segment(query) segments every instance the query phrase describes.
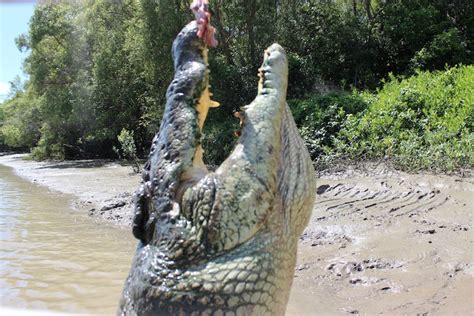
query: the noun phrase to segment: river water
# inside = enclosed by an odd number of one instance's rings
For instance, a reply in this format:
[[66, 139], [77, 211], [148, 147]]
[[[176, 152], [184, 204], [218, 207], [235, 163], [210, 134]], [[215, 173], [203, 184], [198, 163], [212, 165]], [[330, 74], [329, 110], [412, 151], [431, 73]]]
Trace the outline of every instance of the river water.
[[10, 169], [0, 165], [0, 303], [2, 307], [26, 309], [45, 310], [65, 313], [104, 314], [115, 314], [123, 284], [129, 270], [136, 243], [129, 231], [95, 222], [82, 213], [70, 209], [70, 200], [67, 196], [49, 191], [45, 188], [28, 182], [14, 175]]

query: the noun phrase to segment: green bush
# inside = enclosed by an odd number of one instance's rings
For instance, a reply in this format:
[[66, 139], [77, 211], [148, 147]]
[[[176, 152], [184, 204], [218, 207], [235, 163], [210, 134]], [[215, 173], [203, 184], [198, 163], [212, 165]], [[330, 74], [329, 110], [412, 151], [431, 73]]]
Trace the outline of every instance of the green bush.
[[136, 158], [136, 148], [134, 140], [134, 135], [133, 131], [129, 131], [126, 129], [122, 129], [120, 133], [117, 137], [118, 140], [120, 144], [120, 150], [116, 148], [116, 152], [120, 158], [125, 159], [132, 160]]
[[137, 151], [134, 139], [134, 132], [123, 128], [117, 138], [120, 145], [120, 150], [114, 146], [113, 148], [116, 153], [120, 159], [123, 159], [133, 163], [134, 166], [133, 169], [136, 173], [140, 172], [140, 165], [139, 160], [137, 155]]
[[453, 65], [469, 60], [469, 51], [466, 49], [468, 44], [463, 40], [461, 33], [457, 28], [451, 28], [441, 33], [437, 34], [430, 43], [417, 52], [411, 60], [411, 64], [413, 68], [416, 68], [429, 70], [442, 69], [446, 64]]
[[37, 160], [53, 159], [54, 160], [65, 160], [65, 151], [64, 142], [62, 141], [62, 137], [55, 132], [56, 129], [52, 128], [48, 123], [44, 123], [40, 130], [41, 137], [36, 147], [33, 148], [32, 153], [32, 157]]
[[360, 95], [369, 106], [366, 110], [356, 115], [349, 115], [341, 130], [334, 138], [334, 148], [328, 152], [353, 159], [377, 159], [384, 158], [392, 160], [400, 167], [407, 170], [428, 169], [446, 171], [453, 171], [459, 168], [472, 166], [474, 162], [473, 148], [474, 144], [473, 128], [474, 116], [474, 95], [471, 90], [474, 85], [474, 66], [458, 66], [445, 71], [429, 72], [419, 72], [414, 76], [400, 81], [393, 77], [375, 94], [365, 92]]
[[16, 126], [10, 125], [5, 125], [0, 128], [0, 138], [3, 144], [4, 144], [10, 147], [17, 147], [18, 144], [21, 144], [21, 139], [22, 133], [20, 129]]
[[37, 118], [39, 115], [37, 108], [37, 106], [34, 101], [29, 100], [30, 95], [28, 91], [24, 92], [17, 92], [16, 95], [0, 104], [0, 144], [8, 147], [12, 149], [27, 149], [33, 146], [37, 142], [38, 136], [38, 126], [36, 122]]
[[312, 159], [316, 159], [326, 151], [325, 147], [333, 147], [333, 135], [337, 134], [346, 120], [347, 115], [358, 113], [365, 109], [367, 105], [361, 97], [356, 93], [350, 94], [344, 93], [334, 93], [327, 95], [311, 95], [303, 99], [291, 100], [288, 101], [290, 107], [301, 135], [310, 153]]

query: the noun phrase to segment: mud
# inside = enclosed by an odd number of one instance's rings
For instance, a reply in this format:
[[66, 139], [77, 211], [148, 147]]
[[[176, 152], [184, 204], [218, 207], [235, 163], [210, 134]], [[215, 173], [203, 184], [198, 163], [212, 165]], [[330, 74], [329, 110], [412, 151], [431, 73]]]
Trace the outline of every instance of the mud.
[[473, 315], [474, 307], [473, 221], [474, 201], [474, 181], [473, 177], [447, 176], [423, 174], [412, 175], [380, 167], [361, 170], [352, 169], [336, 174], [327, 174], [319, 180], [316, 205], [309, 225], [301, 237], [295, 278], [288, 308], [288, 315], [319, 315], [349, 314], [372, 315], [378, 314], [399, 315]]
[[[396, 171], [386, 165], [365, 165], [354, 168], [349, 166], [321, 175], [318, 181], [317, 199], [310, 223], [300, 239], [295, 277], [286, 315], [343, 315], [348, 314], [373, 315], [377, 314], [400, 315], [474, 315], [474, 260], [473, 243], [474, 179], [467, 171], [455, 176], [424, 174], [409, 174]], [[89, 161], [54, 163], [40, 163], [23, 160], [24, 156], [0, 156], [0, 163], [12, 167], [18, 175], [56, 191], [75, 195], [77, 199], [74, 206], [99, 221], [103, 220], [123, 226], [129, 225], [132, 213], [131, 202], [132, 192], [138, 187], [139, 177], [131, 173], [131, 169], [109, 161]]]
[[0, 156], [0, 164], [11, 167], [17, 175], [34, 183], [45, 186], [53, 191], [75, 196], [71, 208], [86, 212], [93, 218], [99, 221], [105, 221], [123, 227], [130, 226], [133, 213], [132, 200], [133, 192], [138, 188], [140, 177], [132, 171], [132, 167], [106, 160], [85, 160], [56, 162], [52, 161], [40, 162], [28, 160], [28, 155], [19, 154]]

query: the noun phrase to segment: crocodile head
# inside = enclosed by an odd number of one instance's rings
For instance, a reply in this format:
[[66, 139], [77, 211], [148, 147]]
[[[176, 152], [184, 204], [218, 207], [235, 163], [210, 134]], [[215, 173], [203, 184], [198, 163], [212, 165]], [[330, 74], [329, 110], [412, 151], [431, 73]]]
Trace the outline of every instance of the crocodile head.
[[118, 314], [132, 315], [137, 314], [177, 315], [182, 314], [258, 315], [262, 314], [279, 315], [284, 314], [293, 276], [298, 238], [308, 221], [314, 201], [315, 191], [314, 170], [309, 155], [300, 137], [286, 102], [287, 76], [288, 71], [286, 53], [277, 43], [265, 50], [260, 76], [258, 95], [251, 104], [243, 107], [239, 115], [241, 119], [241, 135], [235, 149], [215, 172], [208, 172], [202, 161], [203, 150], [200, 145], [203, 125], [208, 109], [219, 104], [211, 101], [208, 86], [207, 49], [203, 41], [197, 37], [197, 23], [192, 21], [179, 34], [173, 44], [175, 76], [167, 91], [167, 102], [160, 130], [155, 137], [136, 198], [133, 232], [140, 241], [125, 285]]

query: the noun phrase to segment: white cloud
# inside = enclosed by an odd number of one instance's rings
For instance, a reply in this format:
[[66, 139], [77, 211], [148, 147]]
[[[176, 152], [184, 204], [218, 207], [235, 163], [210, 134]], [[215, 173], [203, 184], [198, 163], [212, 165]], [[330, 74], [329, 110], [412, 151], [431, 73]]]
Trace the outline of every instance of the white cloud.
[[10, 91], [10, 83], [1, 82], [0, 80], [0, 95], [7, 95]]

